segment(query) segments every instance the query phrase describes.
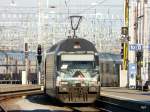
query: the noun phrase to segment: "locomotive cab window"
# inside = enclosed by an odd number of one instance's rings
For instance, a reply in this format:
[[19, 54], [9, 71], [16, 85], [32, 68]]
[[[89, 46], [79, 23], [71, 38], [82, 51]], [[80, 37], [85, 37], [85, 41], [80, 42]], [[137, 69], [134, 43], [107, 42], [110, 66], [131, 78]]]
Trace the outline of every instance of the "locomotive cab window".
[[95, 65], [98, 66], [99, 66], [99, 56], [95, 56]]
[[94, 67], [94, 62], [90, 61], [62, 61], [61, 63], [62, 65], [60, 66], [64, 65], [68, 65], [68, 68], [71, 69], [93, 69]]
[[57, 66], [57, 70], [60, 70], [61, 64], [61, 56], [57, 56], [56, 62]]

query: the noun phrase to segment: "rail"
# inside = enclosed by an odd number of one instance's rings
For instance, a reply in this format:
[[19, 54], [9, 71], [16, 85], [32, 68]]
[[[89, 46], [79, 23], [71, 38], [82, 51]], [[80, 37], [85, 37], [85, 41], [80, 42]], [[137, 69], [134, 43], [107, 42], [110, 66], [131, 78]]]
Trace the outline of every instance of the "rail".
[[67, 108], [72, 110], [72, 112], [101, 112], [99, 111], [105, 112], [110, 112], [104, 109], [100, 108], [99, 108], [92, 106], [88, 106], [87, 104], [84, 106], [83, 107], [80, 103], [79, 105], [81, 106], [77, 106], [78, 104], [75, 104], [76, 106], [70, 105], [64, 106], [64, 108]]
[[[43, 94], [44, 93], [42, 89], [41, 91], [41, 86], [33, 86], [30, 88], [25, 88], [24, 90], [23, 86], [19, 86], [21, 87], [16, 89], [17, 90], [14, 89], [16, 85], [12, 85], [12, 87], [9, 91], [7, 88], [7, 86], [4, 90], [4, 87], [0, 87], [0, 102], [1, 102], [14, 98], [23, 96], [32, 95]], [[4, 107], [0, 104], [0, 112], [7, 112]], [[6, 91], [5, 89], [6, 89], [8, 90]], [[5, 85], [7, 85], [6, 83]]]
[[37, 85], [22, 85], [14, 84], [10, 85], [4, 84], [0, 86], [0, 98], [6, 96], [16, 95], [21, 94], [28, 94], [28, 95], [32, 94], [36, 93], [34, 94], [43, 93], [43, 86]]

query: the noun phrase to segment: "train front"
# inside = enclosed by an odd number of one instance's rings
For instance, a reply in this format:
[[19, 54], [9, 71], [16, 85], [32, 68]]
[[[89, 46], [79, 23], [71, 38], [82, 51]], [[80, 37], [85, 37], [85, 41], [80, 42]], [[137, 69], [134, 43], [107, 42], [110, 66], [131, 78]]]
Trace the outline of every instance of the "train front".
[[62, 101], [66, 103], [91, 103], [95, 101], [96, 99], [100, 94], [100, 84], [99, 65], [99, 61], [97, 53], [93, 50], [87, 51], [89, 50], [79, 49], [83, 46], [78, 43], [75, 43], [73, 46], [74, 49], [77, 49], [70, 52], [59, 52], [57, 56], [57, 65], [58, 63], [57, 70], [57, 76], [56, 81], [57, 93], [57, 97]]

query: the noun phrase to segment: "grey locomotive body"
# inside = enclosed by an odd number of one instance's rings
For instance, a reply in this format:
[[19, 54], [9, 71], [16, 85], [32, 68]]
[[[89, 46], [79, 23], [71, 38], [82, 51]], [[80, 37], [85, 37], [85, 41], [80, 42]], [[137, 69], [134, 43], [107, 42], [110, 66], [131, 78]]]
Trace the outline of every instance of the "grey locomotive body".
[[47, 51], [46, 60], [46, 64], [45, 68], [46, 74], [46, 83], [45, 81], [46, 87], [46, 94], [57, 98], [66, 103], [91, 103], [95, 101], [96, 99], [100, 94], [100, 83], [99, 64], [99, 60], [97, 52], [93, 44], [90, 42], [84, 39], [78, 38], [70, 38], [72, 39], [68, 39], [64, 40], [53, 46]]

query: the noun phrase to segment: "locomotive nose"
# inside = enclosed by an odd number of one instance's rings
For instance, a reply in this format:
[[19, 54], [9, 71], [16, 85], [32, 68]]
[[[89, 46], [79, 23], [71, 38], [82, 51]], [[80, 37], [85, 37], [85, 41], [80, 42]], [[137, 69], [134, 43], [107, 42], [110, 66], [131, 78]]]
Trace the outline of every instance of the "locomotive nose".
[[76, 71], [73, 76], [74, 77], [76, 77], [85, 78], [84, 74], [80, 71]]

